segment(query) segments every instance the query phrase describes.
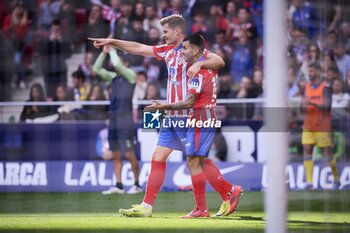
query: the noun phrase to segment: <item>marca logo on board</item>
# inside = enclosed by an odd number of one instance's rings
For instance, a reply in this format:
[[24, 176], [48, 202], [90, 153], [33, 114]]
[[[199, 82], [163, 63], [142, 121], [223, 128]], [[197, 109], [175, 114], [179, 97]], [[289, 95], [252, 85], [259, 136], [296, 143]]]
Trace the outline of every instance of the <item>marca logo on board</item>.
[[[72, 161], [68, 162], [64, 161], [55, 161], [37, 162], [0, 162], [0, 192], [20, 192], [24, 191], [37, 192], [43, 191], [48, 192], [74, 192], [89, 191], [93, 192], [100, 191], [115, 184], [115, 178], [113, 174], [113, 166], [112, 162]], [[258, 163], [248, 163], [240, 164], [228, 162], [226, 163], [218, 163], [217, 166], [228, 182], [238, 184], [243, 186], [245, 190], [259, 190], [264, 189], [268, 186], [267, 173], [267, 168], [264, 164]], [[190, 175], [185, 162], [180, 163], [167, 163], [167, 174], [163, 186], [175, 190], [182, 186], [187, 186], [191, 185]], [[295, 163], [286, 166], [286, 184], [292, 190], [298, 190], [305, 188], [305, 171], [302, 163]], [[333, 175], [330, 167], [323, 165], [315, 165], [313, 174], [314, 182], [314, 188], [320, 190], [333, 189]], [[350, 190], [350, 164], [339, 164], [340, 189], [346, 190]], [[124, 163], [122, 171], [122, 182], [126, 187], [130, 187], [134, 184], [134, 180], [130, 163]], [[140, 163], [140, 170], [139, 181], [141, 186], [145, 187], [146, 185], [151, 166], [149, 162]]]

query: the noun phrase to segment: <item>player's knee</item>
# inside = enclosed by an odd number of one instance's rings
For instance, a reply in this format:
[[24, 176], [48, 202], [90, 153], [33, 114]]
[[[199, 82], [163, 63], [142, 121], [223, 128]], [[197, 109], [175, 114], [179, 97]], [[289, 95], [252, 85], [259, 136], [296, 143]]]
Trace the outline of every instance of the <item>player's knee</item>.
[[196, 157], [188, 157], [187, 160], [187, 166], [191, 169], [195, 169], [201, 166], [200, 160]]
[[164, 162], [167, 160], [168, 155], [162, 151], [156, 150], [154, 150], [152, 154], [152, 160]]

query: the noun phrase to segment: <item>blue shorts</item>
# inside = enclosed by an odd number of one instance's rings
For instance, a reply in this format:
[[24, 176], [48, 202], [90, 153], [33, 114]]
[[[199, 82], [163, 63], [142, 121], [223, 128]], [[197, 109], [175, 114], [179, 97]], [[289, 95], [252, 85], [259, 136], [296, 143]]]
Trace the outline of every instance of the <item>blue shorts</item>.
[[123, 155], [128, 150], [134, 149], [136, 142], [136, 137], [135, 128], [133, 120], [132, 115], [128, 113], [122, 113], [115, 117], [110, 117], [109, 121], [108, 132], [108, 140], [110, 149], [112, 152], [117, 151], [121, 151]]
[[185, 149], [186, 147], [186, 155], [189, 156], [207, 156], [211, 147], [213, 141], [215, 136], [216, 130], [216, 128], [189, 128], [187, 133], [186, 140]]
[[[185, 148], [184, 145], [186, 140], [186, 136], [188, 129], [186, 128], [173, 127], [172, 125], [169, 127], [162, 127], [159, 134], [157, 144], [158, 145], [176, 150], [182, 151], [185, 152]], [[182, 120], [186, 120], [186, 118], [172, 118], [172, 121], [176, 121], [177, 119]]]

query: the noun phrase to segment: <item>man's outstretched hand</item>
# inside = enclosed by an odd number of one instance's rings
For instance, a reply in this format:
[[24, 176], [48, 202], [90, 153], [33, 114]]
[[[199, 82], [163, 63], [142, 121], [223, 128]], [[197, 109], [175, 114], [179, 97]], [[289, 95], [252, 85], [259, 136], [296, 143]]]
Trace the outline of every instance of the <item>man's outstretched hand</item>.
[[162, 103], [156, 100], [151, 100], [152, 104], [145, 107], [144, 110], [144, 111], [151, 112], [158, 110], [163, 110], [161, 109], [165, 106]]
[[112, 40], [108, 38], [88, 38], [88, 40], [93, 41], [93, 44], [95, 48], [98, 48], [109, 45]]

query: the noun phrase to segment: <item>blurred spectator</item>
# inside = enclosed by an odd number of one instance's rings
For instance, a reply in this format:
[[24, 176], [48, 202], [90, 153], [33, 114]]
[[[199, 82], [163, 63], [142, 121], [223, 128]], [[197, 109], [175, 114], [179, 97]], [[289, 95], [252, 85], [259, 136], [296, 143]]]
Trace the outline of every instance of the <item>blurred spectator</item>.
[[307, 61], [310, 63], [316, 62], [320, 62], [320, 51], [316, 44], [311, 44], [308, 48]]
[[97, 76], [93, 70], [93, 66], [95, 59], [95, 54], [91, 52], [86, 52], [84, 58], [84, 63], [79, 65], [78, 69], [82, 71], [83, 72], [87, 82], [89, 83], [93, 83], [97, 82]]
[[[215, 35], [216, 31], [227, 31], [228, 27], [228, 23], [224, 15], [222, 8], [218, 5], [214, 4], [215, 5], [210, 6], [209, 12], [209, 16], [207, 17], [206, 18], [206, 24], [208, 28], [207, 31], [207, 38], [206, 36], [207, 42], [208, 40], [210, 44], [213, 44], [215, 40]], [[225, 39], [225, 34], [224, 37]]]
[[331, 84], [337, 79], [341, 78], [338, 70], [336, 66], [332, 66], [330, 67], [329, 67], [326, 73], [326, 77], [325, 77], [327, 81]]
[[253, 20], [256, 26], [258, 36], [261, 41], [262, 41], [263, 37], [263, 0], [253, 0], [251, 8], [251, 12]]
[[224, 48], [225, 47], [217, 47], [213, 49], [213, 52], [219, 56], [224, 60], [225, 64], [225, 66], [218, 71], [219, 76], [220, 75], [226, 73], [230, 73], [230, 68], [231, 62], [229, 54], [228, 54]]
[[[160, 74], [162, 69], [165, 65], [165, 63], [160, 63], [156, 58], [152, 57], [145, 57], [143, 61], [143, 65], [147, 70], [148, 81], [156, 81], [157, 79], [158, 83], [160, 78], [161, 80]], [[161, 41], [160, 37], [160, 32], [157, 28], [151, 27], [148, 32], [148, 40], [146, 44], [153, 46], [159, 45]]]
[[[103, 120], [106, 118], [107, 114], [107, 106], [103, 105], [85, 105], [83, 109], [87, 111], [87, 119], [90, 120]], [[97, 101], [106, 100], [105, 96], [104, 95], [102, 87], [98, 84], [94, 84], [91, 89], [89, 95], [87, 96], [87, 100], [92, 101]]]
[[10, 6], [10, 5], [9, 1], [0, 1], [0, 27], [2, 27], [4, 23], [4, 20], [7, 15], [11, 13]]
[[299, 89], [298, 85], [297, 72], [295, 67], [293, 66], [289, 66], [288, 69], [288, 97], [292, 97], [301, 96], [301, 90], [303, 89]]
[[343, 80], [346, 80], [346, 75], [347, 73], [350, 69], [350, 55], [345, 54], [345, 51], [344, 44], [340, 42], [338, 42], [334, 48], [333, 52], [334, 52], [335, 61], [336, 61], [338, 68], [341, 74]]
[[[263, 86], [264, 84], [263, 75], [262, 71], [258, 68], [254, 71], [253, 80], [253, 88], [252, 86], [253, 92], [252, 90], [254, 98], [264, 98]], [[264, 120], [263, 115], [264, 117], [264, 103], [258, 102], [260, 103], [255, 103], [254, 106], [253, 120], [258, 120], [262, 121]]]
[[[43, 117], [49, 115], [50, 111], [50, 110], [49, 106], [38, 106], [32, 105], [34, 106], [24, 106], [23, 110], [20, 116], [20, 121], [25, 122], [23, 121], [29, 120], [27, 119], [32, 120], [39, 117]], [[29, 94], [29, 100], [26, 101], [28, 102], [45, 102], [46, 100], [43, 88], [41, 84], [36, 83], [31, 86]]]
[[[133, 96], [133, 101], [140, 100], [141, 100], [145, 99], [147, 86], [147, 75], [145, 71], [146, 70], [141, 70], [137, 72], [136, 84]], [[135, 108], [135, 105], [134, 106]]]
[[43, 0], [40, 5], [38, 23], [39, 29], [49, 31], [52, 24], [55, 18], [56, 19], [57, 18], [60, 8], [60, 1], [52, 0]]
[[160, 20], [157, 16], [157, 11], [155, 6], [154, 6], [148, 5], [150, 6], [146, 6], [145, 14], [145, 18], [143, 22], [143, 28], [146, 32], [150, 30], [150, 28], [155, 28], [159, 30], [159, 32], [162, 32], [162, 28], [160, 24]]
[[84, 73], [80, 70], [76, 70], [72, 75], [73, 81], [73, 92], [74, 100], [77, 101], [82, 101], [87, 100], [88, 94], [90, 91], [90, 87], [89, 85], [85, 83], [85, 77]]
[[305, 94], [305, 88], [307, 81], [304, 79], [299, 79], [297, 83], [299, 91], [298, 91], [297, 95], [298, 97], [306, 95]]
[[218, 76], [219, 86], [219, 90], [217, 98], [233, 98], [234, 94], [232, 88], [232, 81], [231, 77], [229, 73], [225, 73], [223, 74]]
[[121, 0], [109, 0], [110, 6], [115, 13], [119, 13], [120, 12]]
[[9, 57], [13, 57], [13, 49], [11, 43], [6, 40], [3, 36], [2, 32], [0, 30], [0, 84], [0, 101], [10, 101], [12, 92], [11, 89], [12, 77], [14, 73], [15, 70], [14, 65], [14, 60], [12, 59], [8, 59]]
[[[257, 97], [255, 92], [254, 91], [252, 81], [249, 77], [245, 76], [244, 75], [241, 79], [239, 89], [233, 93], [233, 98], [241, 99], [254, 98], [256, 98]], [[246, 103], [248, 104], [234, 104], [233, 106], [234, 108], [232, 117], [236, 119], [250, 119], [253, 117], [254, 111], [254, 104], [250, 103]]]
[[[70, 96], [67, 92], [67, 87], [61, 84], [56, 87], [56, 89], [55, 94], [53, 98], [53, 101], [71, 101], [73, 100], [72, 96]], [[60, 106], [58, 105], [54, 105], [51, 108], [51, 112], [55, 114]]]
[[169, 0], [159, 0], [158, 9], [158, 17], [161, 18], [166, 17], [172, 14], [170, 7]]
[[53, 98], [53, 101], [69, 101], [73, 99], [68, 97], [70, 96], [68, 95], [66, 86], [65, 86], [61, 84], [62, 85], [58, 85], [56, 88], [55, 94]]
[[238, 12], [238, 6], [236, 1], [228, 1], [226, 5], [226, 16], [225, 14], [228, 23], [231, 28], [233, 21], [237, 18]]
[[[322, 40], [318, 40], [318, 43], [320, 47], [323, 52], [332, 52], [337, 41], [337, 35], [336, 31], [331, 31], [326, 34], [326, 37], [324, 43]], [[321, 37], [322, 39], [322, 36]]]
[[[26, 10], [28, 14], [27, 14], [30, 25], [30, 29], [32, 30], [36, 30], [37, 29], [37, 25], [38, 15], [39, 4], [37, 0], [23, 0], [23, 5]], [[0, 21], [0, 25], [2, 25], [1, 23]], [[1, 12], [1, 8], [0, 10]]]
[[[170, 15], [173, 14], [178, 14], [183, 15], [184, 13], [184, 8], [183, 1], [181, 0], [170, 0]], [[166, 16], [168, 15], [163, 15]]]
[[229, 39], [239, 39], [242, 33], [245, 32], [246, 35], [249, 40], [255, 40], [257, 37], [257, 32], [256, 27], [254, 23], [251, 19], [250, 13], [249, 13], [247, 8], [241, 7], [238, 12], [238, 17], [234, 19], [231, 23], [228, 31]]
[[229, 44], [227, 40], [226, 39], [226, 35], [225, 37], [226, 31], [224, 30], [220, 30], [216, 32], [215, 37], [215, 42], [212, 46], [212, 49], [215, 50], [219, 48], [220, 48], [224, 49], [225, 53], [229, 56], [231, 56], [233, 51], [231, 46]]
[[292, 16], [292, 27], [297, 28], [306, 32], [306, 36], [310, 39], [313, 39], [317, 37], [319, 33], [318, 20], [317, 12], [316, 12], [315, 8], [308, 3], [307, 3], [303, 0], [293, 0], [293, 5], [295, 6], [295, 10]]
[[159, 44], [161, 40], [161, 32], [158, 28], [154, 27], [150, 27], [148, 30], [148, 35], [146, 39], [147, 41], [145, 42], [149, 45], [154, 46]]
[[242, 31], [237, 44], [234, 49], [231, 62], [231, 76], [235, 84], [240, 82], [241, 78], [244, 76], [252, 77], [254, 65], [254, 57], [253, 59], [254, 54], [251, 49], [251, 45], [249, 44], [247, 32]]
[[56, 89], [55, 95], [52, 100], [55, 101], [69, 101], [73, 100], [72, 96], [69, 95], [67, 91], [67, 87], [61, 84], [57, 86]]
[[137, 72], [137, 74], [136, 83], [134, 91], [132, 101], [133, 99], [133, 115], [135, 123], [139, 118], [143, 117], [142, 116], [142, 113], [137, 112], [142, 109], [139, 105], [135, 104], [134, 102], [138, 100], [144, 100], [146, 96], [147, 82], [147, 76], [146, 71], [142, 68], [138, 70], [133, 69]]
[[350, 105], [349, 106], [350, 101], [349, 100], [350, 96], [348, 93], [344, 93], [344, 83], [341, 79], [337, 79], [333, 81], [333, 86], [332, 84], [333, 89], [332, 98], [332, 118], [335, 119], [343, 119], [349, 116], [350, 116], [349, 112], [348, 112]]
[[301, 66], [301, 71], [306, 79], [307, 80], [309, 80], [308, 73], [308, 65], [315, 62], [320, 63], [321, 59], [320, 51], [317, 46], [316, 44], [312, 44], [308, 46], [307, 52]]
[[253, 79], [252, 88], [254, 93], [253, 95], [257, 97], [262, 97], [263, 91], [263, 84], [264, 80], [263, 77], [263, 73], [261, 69], [260, 68], [256, 68], [254, 71], [253, 75]]
[[75, 43], [76, 41], [77, 43], [76, 26], [75, 28], [76, 22], [76, 17], [74, 9], [74, 4], [73, 6], [72, 0], [60, 0], [61, 3], [57, 18], [61, 21], [63, 35], [65, 40], [70, 42], [72, 47], [74, 47]]
[[19, 87], [21, 83], [24, 84], [25, 72], [24, 60], [26, 41], [29, 29], [29, 23], [26, 10], [23, 5], [23, 1], [16, 1], [12, 13], [6, 17], [4, 22], [3, 29], [4, 35], [7, 40], [12, 42], [15, 54], [14, 55], [15, 66], [16, 64], [17, 75], [16, 86]]
[[207, 26], [206, 21], [204, 13], [202, 10], [198, 10], [195, 14], [193, 18], [194, 20], [194, 22], [192, 26], [191, 31], [192, 34], [199, 33], [203, 35], [206, 39], [208, 36], [208, 32], [207, 34], [208, 28], [208, 24]]
[[119, 19], [116, 21], [115, 32], [114, 34], [116, 38], [121, 39], [125, 39], [124, 35], [125, 35], [131, 30], [132, 26], [131, 18], [132, 14], [133, 6], [131, 2], [126, 0], [123, 0], [121, 4], [120, 10], [121, 12]]
[[325, 52], [327, 53], [323, 53], [321, 59], [321, 64], [320, 62], [323, 72], [323, 76], [326, 76], [327, 74], [328, 69], [332, 67], [337, 67], [334, 57], [331, 52]]
[[[143, 22], [141, 18], [134, 18], [134, 19], [131, 23], [132, 27], [128, 29], [126, 33], [124, 33], [122, 37], [123, 39], [124, 40], [135, 41], [143, 44], [146, 43], [147, 34], [143, 29]], [[139, 56], [130, 56], [131, 60], [130, 61], [133, 66], [140, 66], [143, 64], [144, 58], [145, 57]]]
[[[124, 35], [124, 38], [129, 38], [129, 40], [133, 40], [140, 43], [144, 43], [146, 42], [147, 34], [143, 29], [143, 22], [142, 18], [134, 18], [134, 20], [132, 22], [132, 26], [131, 30], [128, 31], [127, 35]], [[134, 64], [132, 65], [138, 66], [138, 64]]]
[[291, 40], [289, 45], [288, 46], [288, 53], [289, 57], [295, 57], [297, 60], [298, 64], [302, 64], [303, 61], [307, 54], [307, 52], [309, 41], [306, 37], [304, 31], [297, 28], [293, 28], [295, 29], [292, 29], [291, 34], [292, 40]]
[[54, 20], [51, 27], [50, 32], [49, 39], [45, 40], [40, 43], [41, 65], [42, 73], [43, 73], [47, 97], [51, 98], [54, 96], [57, 85], [61, 84], [66, 85], [67, 83], [67, 70], [66, 59], [70, 57], [71, 53], [70, 45], [67, 41], [63, 40], [60, 22], [59, 20]]
[[135, 5], [134, 10], [132, 17], [133, 19], [137, 18], [141, 20], [142, 21], [144, 20], [145, 16], [145, 7], [143, 2], [142, 1], [137, 1]]
[[157, 83], [155, 82], [149, 82], [147, 86], [146, 91], [145, 97], [144, 99], [148, 100], [155, 99], [153, 100], [157, 100], [161, 99], [160, 93], [160, 89]]
[[83, 30], [83, 38], [80, 38], [85, 41], [86, 48], [86, 52], [92, 52], [96, 54], [99, 52], [93, 45], [90, 41], [87, 40], [88, 37], [98, 38], [101, 37], [107, 37], [109, 34], [109, 26], [107, 21], [103, 20], [102, 15], [102, 10], [101, 6], [95, 5], [93, 5], [90, 11], [87, 22]]

